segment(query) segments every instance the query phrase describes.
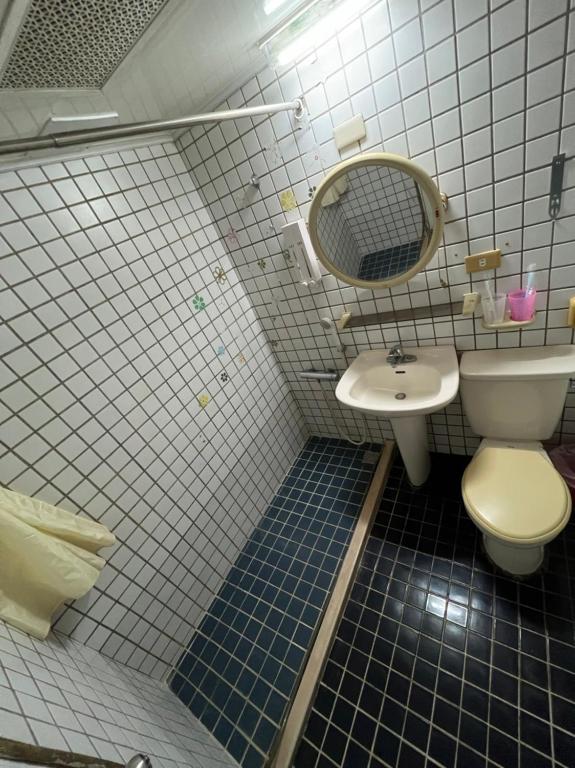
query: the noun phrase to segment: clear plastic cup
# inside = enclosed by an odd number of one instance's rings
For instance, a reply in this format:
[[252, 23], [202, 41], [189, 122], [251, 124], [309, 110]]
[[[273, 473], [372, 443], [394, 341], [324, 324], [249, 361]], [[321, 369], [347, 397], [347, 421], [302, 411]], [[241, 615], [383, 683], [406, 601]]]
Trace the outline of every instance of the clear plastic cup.
[[535, 309], [536, 295], [536, 290], [532, 289], [528, 291], [522, 289], [508, 293], [508, 298], [510, 307], [511, 319], [515, 321], [528, 321], [533, 317]]
[[486, 297], [482, 298], [483, 314], [484, 322], [489, 325], [498, 324], [504, 322], [506, 318], [506, 314], [507, 294], [495, 294], [493, 297], [493, 303]]

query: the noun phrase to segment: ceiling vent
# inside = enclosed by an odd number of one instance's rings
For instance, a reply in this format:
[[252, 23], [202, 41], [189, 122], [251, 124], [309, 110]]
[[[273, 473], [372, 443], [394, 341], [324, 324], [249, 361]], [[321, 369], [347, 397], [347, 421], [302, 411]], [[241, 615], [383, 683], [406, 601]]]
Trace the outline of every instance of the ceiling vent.
[[31, 0], [28, 10], [15, 40], [0, 82], [0, 89], [99, 89], [103, 86], [163, 7], [168, 0]]

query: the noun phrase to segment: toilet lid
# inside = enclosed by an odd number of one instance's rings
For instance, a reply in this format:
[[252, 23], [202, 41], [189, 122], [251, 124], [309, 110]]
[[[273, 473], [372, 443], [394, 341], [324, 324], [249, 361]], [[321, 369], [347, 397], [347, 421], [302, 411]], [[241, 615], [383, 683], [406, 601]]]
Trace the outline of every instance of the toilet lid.
[[480, 449], [466, 469], [462, 481], [462, 493], [469, 513], [479, 526], [487, 529], [499, 538], [510, 540], [535, 540], [550, 537], [555, 530], [559, 532], [568, 521], [571, 509], [571, 499], [565, 482], [541, 450], [504, 445], [498, 446], [491, 445]]

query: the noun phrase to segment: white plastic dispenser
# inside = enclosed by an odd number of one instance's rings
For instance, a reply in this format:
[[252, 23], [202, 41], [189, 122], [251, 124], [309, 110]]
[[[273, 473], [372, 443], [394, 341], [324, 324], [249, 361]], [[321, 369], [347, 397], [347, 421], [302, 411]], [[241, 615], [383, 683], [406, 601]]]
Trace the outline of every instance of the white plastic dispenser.
[[304, 219], [299, 219], [282, 226], [282, 230], [284, 238], [284, 246], [299, 271], [300, 278], [299, 282], [305, 286], [312, 287], [320, 281], [322, 276], [319, 262], [312, 245], [309, 235], [306, 223]]

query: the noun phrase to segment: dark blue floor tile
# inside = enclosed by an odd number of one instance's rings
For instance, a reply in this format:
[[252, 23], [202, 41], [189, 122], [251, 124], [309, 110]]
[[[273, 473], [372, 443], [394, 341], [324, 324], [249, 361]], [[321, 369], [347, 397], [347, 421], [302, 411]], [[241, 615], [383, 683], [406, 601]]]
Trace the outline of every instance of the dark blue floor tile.
[[575, 753], [575, 735], [573, 732], [573, 722], [571, 725], [571, 732], [567, 732], [554, 728], [552, 734], [555, 759], [564, 766], [569, 766], [573, 764]]
[[519, 764], [519, 743], [505, 734], [495, 729], [490, 729], [488, 733], [488, 758], [495, 763], [510, 768], [516, 768]]
[[347, 546], [375, 465], [363, 462], [364, 452], [378, 450], [377, 446], [355, 448], [344, 441], [312, 437], [308, 442], [270, 504], [266, 513], [239, 555], [178, 666], [178, 672], [171, 681], [171, 687], [241, 764], [250, 768], [262, 765], [286, 711], [287, 705]]
[[383, 725], [378, 728], [373, 750], [376, 757], [382, 764], [395, 766], [397, 762], [401, 743], [399, 737]]
[[407, 715], [403, 734], [403, 738], [409, 742], [413, 746], [424, 752], [426, 751], [430, 732], [430, 724], [410, 711]]
[[447, 768], [451, 768], [455, 761], [456, 748], [457, 744], [455, 740], [438, 729], [433, 728], [431, 734], [429, 745], [429, 756], [441, 765]]
[[[356, 765], [418, 768], [437, 766], [471, 768], [571, 768], [575, 751], [575, 651], [574, 560], [566, 555], [565, 540], [575, 544], [575, 518], [549, 549], [546, 571], [520, 582], [494, 570], [483, 554], [480, 537], [464, 509], [460, 492], [461, 476], [468, 459], [435, 454], [431, 478], [423, 489], [412, 489], [399, 460], [394, 464], [358, 574], [332, 653], [339, 663], [327, 666], [324, 681], [329, 680], [329, 700], [318, 697], [324, 717], [333, 724], [336, 711], [351, 746], [361, 742], [349, 727], [353, 709], [365, 714], [365, 722], [378, 723], [368, 763], [358, 752]], [[330, 752], [330, 743], [325, 741], [318, 757], [331, 767], [341, 765]]]
[[353, 741], [349, 741], [343, 762], [341, 764], [342, 768], [358, 768], [361, 766], [369, 766], [370, 755], [367, 749]]

